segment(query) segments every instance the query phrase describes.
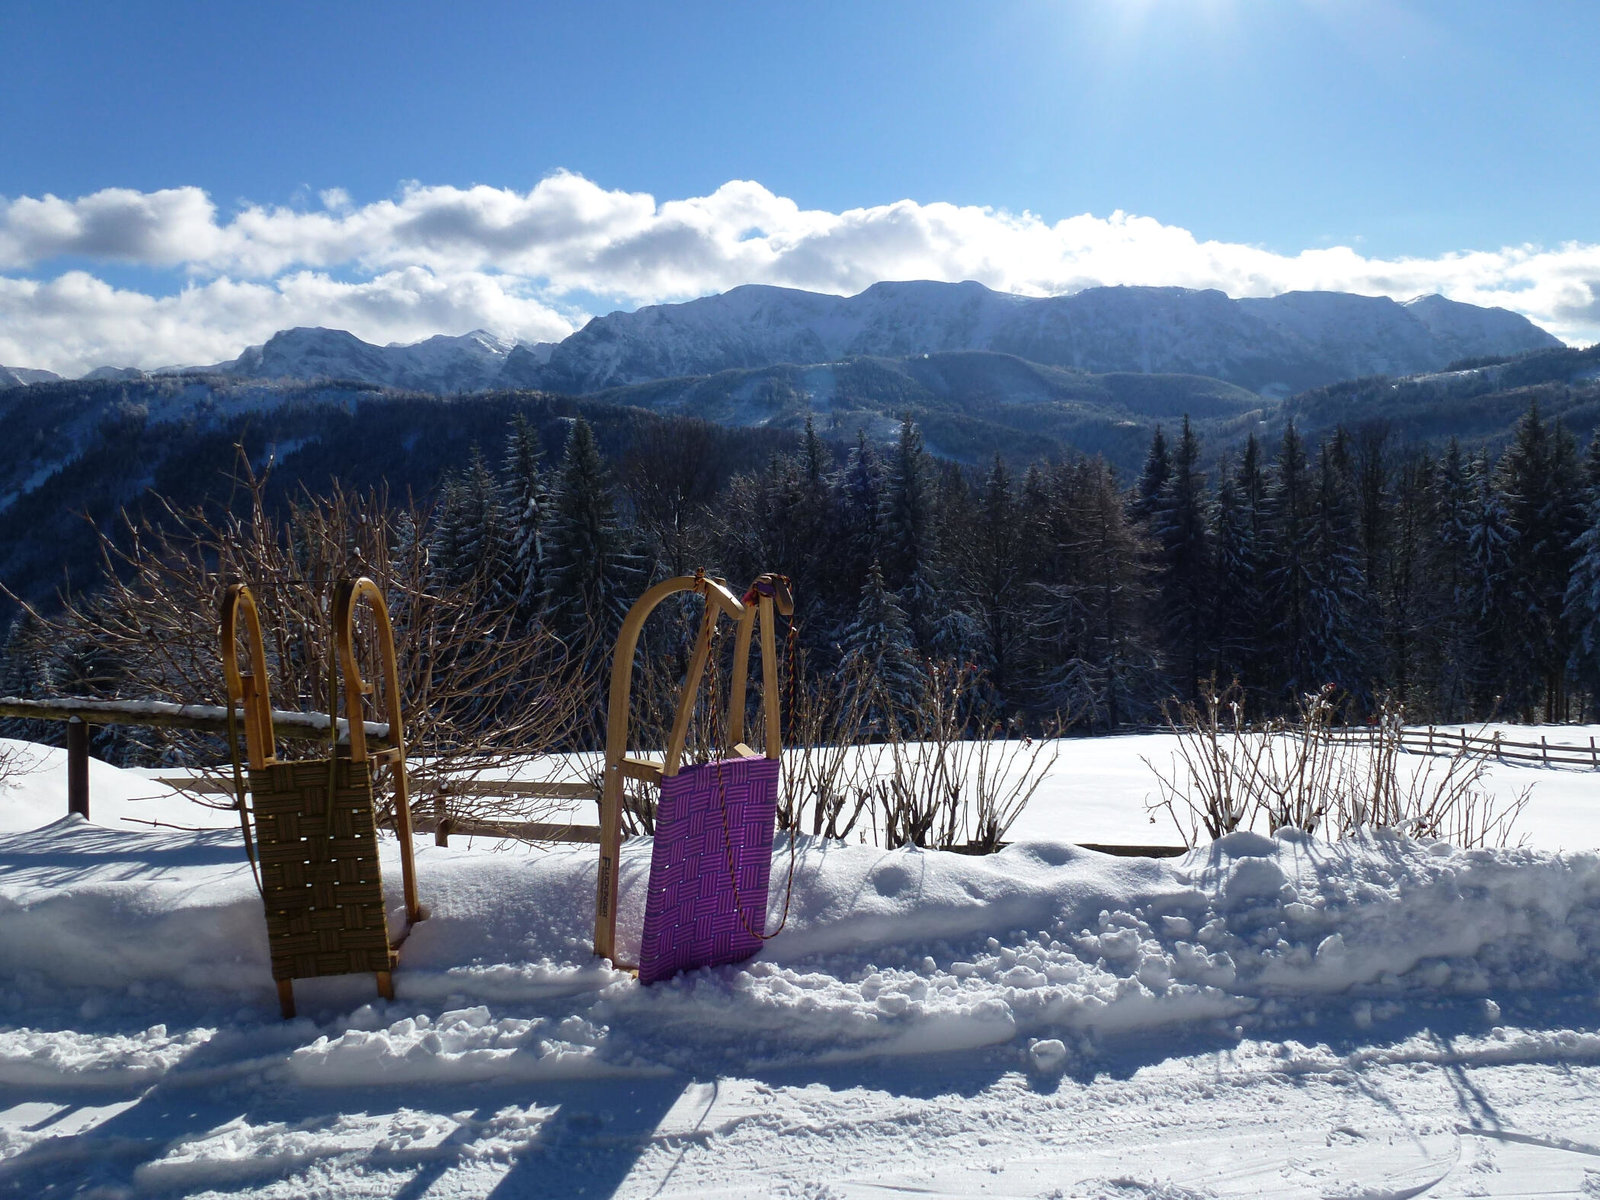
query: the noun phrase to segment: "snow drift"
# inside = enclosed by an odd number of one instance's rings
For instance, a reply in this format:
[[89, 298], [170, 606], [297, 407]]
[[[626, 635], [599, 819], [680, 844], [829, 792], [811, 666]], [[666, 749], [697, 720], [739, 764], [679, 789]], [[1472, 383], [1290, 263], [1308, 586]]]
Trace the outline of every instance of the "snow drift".
[[[1059, 1071], [1082, 1045], [1181, 1024], [1221, 1034], [1297, 1026], [1332, 1008], [1362, 1024], [1418, 995], [1504, 998], [1530, 989], [1593, 990], [1600, 965], [1600, 855], [1458, 850], [1377, 833], [1330, 844], [1286, 831], [1273, 838], [1240, 832], [1178, 860], [1116, 859], [1052, 840], [1021, 843], [988, 858], [800, 840], [788, 927], [744, 967], [696, 971], [648, 989], [589, 955], [595, 863], [592, 849], [502, 853], [419, 847], [419, 878], [433, 917], [414, 929], [396, 976], [397, 1002], [377, 1002], [363, 976], [301, 984], [317, 1033], [287, 1055], [283, 1065], [304, 1084], [559, 1077], [675, 1070], [738, 1070], [1051, 1040], [1035, 1064]], [[0, 837], [0, 1005], [16, 1019], [95, 1003], [107, 985], [130, 982], [146, 1033], [81, 1048], [54, 1039], [48, 1053], [22, 1029], [0, 1039], [0, 1083], [54, 1077], [81, 1084], [173, 1067], [177, 1052], [162, 1026], [199, 1008], [268, 1023], [273, 1002], [259, 903], [233, 833], [117, 833], [68, 817], [37, 831]], [[635, 950], [650, 843], [636, 838], [623, 849], [622, 952]], [[787, 851], [780, 845], [774, 861], [773, 924], [783, 901]]]

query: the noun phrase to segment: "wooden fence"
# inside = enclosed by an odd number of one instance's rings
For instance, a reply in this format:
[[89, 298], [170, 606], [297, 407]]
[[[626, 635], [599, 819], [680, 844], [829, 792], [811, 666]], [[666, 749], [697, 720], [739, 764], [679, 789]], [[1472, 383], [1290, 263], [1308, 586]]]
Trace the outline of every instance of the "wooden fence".
[[[88, 772], [90, 726], [120, 724], [227, 734], [229, 727], [228, 709], [222, 706], [143, 701], [0, 697], [0, 716], [47, 720], [67, 723], [68, 813], [90, 816]], [[413, 828], [435, 834], [436, 843], [443, 845], [451, 833], [548, 841], [598, 842], [598, 827], [534, 822], [490, 822], [449, 818], [444, 814], [448, 795], [577, 799], [599, 796], [596, 786], [586, 783], [475, 780], [451, 784], [436, 798], [432, 815], [413, 814]], [[273, 731], [278, 738], [326, 741], [330, 734], [327, 714], [277, 710], [273, 714]], [[157, 782], [196, 795], [233, 795], [232, 783], [212, 777], [185, 774], [157, 777]], [[387, 723], [363, 722], [368, 742], [380, 746], [391, 745]], [[348, 741], [348, 720], [338, 720], [334, 735], [342, 742]], [[243, 723], [242, 710], [235, 710], [236, 722]]]
[[[433, 832], [437, 845], [447, 845], [450, 835], [598, 844], [599, 826], [571, 823], [522, 821], [498, 821], [446, 816], [449, 797], [536, 798], [598, 801], [599, 791], [596, 783], [479, 779], [447, 783], [435, 796], [431, 815], [414, 806], [411, 826], [418, 832]], [[171, 774], [156, 776], [154, 781], [192, 795], [234, 795], [233, 782], [208, 776]]]
[[[68, 759], [68, 812], [89, 817], [89, 730], [91, 725], [132, 725], [227, 734], [229, 727], [228, 709], [221, 706], [143, 701], [0, 697], [0, 717], [47, 720], [67, 723], [66, 747]], [[273, 716], [276, 735], [288, 739], [326, 740], [329, 735], [329, 716], [321, 713], [274, 711]], [[380, 746], [390, 745], [388, 724], [363, 722], [368, 742]], [[348, 741], [348, 720], [337, 720], [334, 735], [342, 741]], [[238, 723], [243, 721], [242, 710], [235, 710]]]
[[[1511, 741], [1497, 732], [1486, 735], [1468, 733], [1464, 728], [1440, 729], [1430, 725], [1427, 729], [1403, 728], [1398, 733], [1399, 747], [1407, 752], [1440, 756], [1452, 756], [1469, 753], [1481, 753], [1501, 761], [1556, 767], [1600, 770], [1600, 749], [1592, 735], [1586, 744], [1550, 742], [1546, 735], [1540, 735], [1538, 742]], [[1370, 743], [1377, 741], [1381, 731], [1368, 727], [1334, 727], [1327, 732], [1340, 740]]]

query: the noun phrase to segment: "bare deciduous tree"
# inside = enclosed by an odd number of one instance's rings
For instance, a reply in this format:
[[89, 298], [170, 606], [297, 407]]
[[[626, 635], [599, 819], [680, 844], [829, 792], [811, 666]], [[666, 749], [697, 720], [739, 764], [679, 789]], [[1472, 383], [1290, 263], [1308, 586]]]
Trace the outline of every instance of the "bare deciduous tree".
[[[429, 564], [430, 513], [416, 504], [395, 505], [383, 491], [351, 493], [335, 483], [324, 497], [302, 493], [276, 514], [265, 501], [266, 477], [256, 475], [241, 452], [234, 501], [221, 509], [175, 507], [156, 498], [153, 519], [124, 516], [119, 538], [102, 531], [103, 581], [91, 594], [63, 596], [60, 612], [48, 618], [32, 612], [29, 636], [52, 661], [52, 682], [63, 694], [221, 704], [223, 700], [217, 605], [225, 585], [242, 580], [256, 593], [262, 613], [273, 704], [277, 709], [329, 710], [330, 607], [334, 585], [341, 577], [372, 577], [387, 598], [399, 649], [401, 698], [414, 799], [448, 799], [449, 818], [532, 819], [548, 802], [510, 801], [465, 795], [459, 785], [508, 760], [536, 756], [563, 745], [587, 690], [560, 642], [539, 625], [519, 621], [513, 608], [488, 608], [473, 586], [439, 587]], [[227, 774], [228, 749], [215, 737], [160, 729], [136, 757]], [[381, 680], [364, 615], [357, 627], [357, 652], [365, 679]], [[306, 755], [319, 753], [315, 744], [298, 743]]]

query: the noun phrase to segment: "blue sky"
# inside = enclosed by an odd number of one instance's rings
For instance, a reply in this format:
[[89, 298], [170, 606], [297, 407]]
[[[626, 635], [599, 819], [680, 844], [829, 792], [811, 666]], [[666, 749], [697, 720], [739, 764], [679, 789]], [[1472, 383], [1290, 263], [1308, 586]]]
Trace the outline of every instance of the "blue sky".
[[101, 361], [197, 361], [229, 355], [283, 323], [340, 324], [371, 340], [403, 340], [482, 325], [514, 337], [557, 337], [592, 313], [765, 281], [844, 292], [885, 277], [965, 277], [1036, 294], [1118, 282], [1217, 286], [1237, 296], [1316, 286], [1407, 296], [1427, 291], [1518, 308], [1573, 342], [1600, 339], [1600, 4], [1285, 0], [1104, 0], [1095, 3], [546, 5], [41, 3], [0, 0], [0, 130], [0, 362], [71, 370]]

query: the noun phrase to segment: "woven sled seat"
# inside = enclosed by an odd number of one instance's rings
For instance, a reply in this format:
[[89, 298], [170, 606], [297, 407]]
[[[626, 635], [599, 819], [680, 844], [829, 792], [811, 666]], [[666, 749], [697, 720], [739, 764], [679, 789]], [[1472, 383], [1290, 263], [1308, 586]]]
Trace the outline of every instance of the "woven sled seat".
[[327, 760], [280, 763], [249, 772], [273, 976], [276, 980], [390, 970], [398, 957], [390, 947], [378, 855], [372, 793], [366, 765], [337, 759], [332, 797]]
[[763, 940], [755, 932], [765, 926], [779, 768], [779, 760], [752, 756], [688, 767], [663, 781], [657, 813], [639, 962], [639, 981], [650, 984], [683, 970], [745, 961], [759, 951]]

